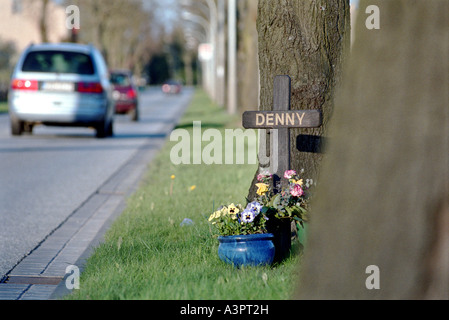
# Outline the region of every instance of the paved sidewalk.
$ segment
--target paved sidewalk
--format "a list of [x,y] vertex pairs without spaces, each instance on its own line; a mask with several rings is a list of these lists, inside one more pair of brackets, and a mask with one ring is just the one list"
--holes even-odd
[[72,274],[66,274],[66,267],[75,266],[82,270],[85,259],[91,254],[93,249],[102,239],[111,222],[124,210],[127,198],[135,191],[149,164],[156,153],[165,142],[165,137],[153,139],[143,146],[131,160],[117,172],[94,194],[36,248],[10,271],[4,279],[0,279],[0,300],[43,300],[56,299],[69,292],[65,285],[65,277]]

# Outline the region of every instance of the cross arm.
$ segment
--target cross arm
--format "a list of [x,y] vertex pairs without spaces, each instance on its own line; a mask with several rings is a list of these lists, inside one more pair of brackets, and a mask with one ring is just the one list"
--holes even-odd
[[249,129],[269,129],[292,128],[314,128],[322,126],[322,112],[318,110],[291,110],[289,111],[249,111],[244,113],[242,117],[242,123],[244,128]]

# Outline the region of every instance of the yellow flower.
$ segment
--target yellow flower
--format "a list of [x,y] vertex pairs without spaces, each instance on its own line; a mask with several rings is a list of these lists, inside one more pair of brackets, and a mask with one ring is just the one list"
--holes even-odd
[[226,206],[223,206],[221,210],[217,211],[219,213],[218,217],[220,217],[222,215],[224,216],[228,214],[228,210]]
[[293,183],[301,186],[303,185],[303,179],[299,179],[301,180],[293,180]]
[[216,211],[209,217],[209,221],[211,221],[220,217],[221,215],[221,211]]
[[229,215],[231,215],[231,218],[235,220],[236,218],[237,220],[237,215],[240,211],[234,204],[230,204],[232,205],[229,205],[228,210]]
[[191,190],[189,191],[192,191],[196,189],[196,185],[192,185],[189,189]]
[[175,175],[171,175],[171,179],[174,180],[175,179]]
[[259,183],[255,185],[258,187],[257,194],[261,196],[265,194],[268,190],[268,185],[263,183]]

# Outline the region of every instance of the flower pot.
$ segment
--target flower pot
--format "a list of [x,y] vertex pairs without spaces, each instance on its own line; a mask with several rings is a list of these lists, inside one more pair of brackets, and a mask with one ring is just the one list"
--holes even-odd
[[272,241],[274,236],[268,233],[266,234],[241,235],[233,236],[221,236],[218,238],[219,242],[218,254],[220,259],[225,262],[233,265],[237,267],[246,266],[251,266],[270,265],[273,261],[275,253],[275,248]]
[[273,242],[276,249],[276,253],[274,259],[275,262],[281,262],[290,255],[290,251],[292,246],[291,238],[292,238],[291,219],[270,219],[267,224],[267,228],[269,232],[271,232],[274,236]]

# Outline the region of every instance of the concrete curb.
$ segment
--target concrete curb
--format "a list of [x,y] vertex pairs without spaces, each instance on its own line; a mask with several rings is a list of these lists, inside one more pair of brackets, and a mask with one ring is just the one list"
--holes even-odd
[[154,146],[155,140],[151,141],[151,148],[147,145],[140,149],[132,159],[109,179],[97,192],[92,195],[36,248],[9,272],[3,284],[1,282],[0,300],[45,300],[58,298],[70,292],[60,289],[65,287],[66,267],[74,265],[81,269],[85,260],[92,252],[93,248],[98,245],[107,229],[115,218],[122,212],[126,205],[126,200],[135,190],[149,163],[163,144],[165,139],[157,139],[158,146]]
[[167,125],[163,134],[150,140],[139,149],[136,154],[93,194],[27,256],[12,269],[0,283],[0,300],[52,300],[59,299],[71,292],[66,286],[65,281],[70,274],[66,274],[66,267],[71,266],[76,266],[82,271],[86,260],[92,253],[94,249],[103,239],[105,233],[115,219],[122,213],[126,206],[126,201],[132,193],[136,191],[147,169],[149,164],[166,142],[166,138],[174,127],[179,121],[190,101],[188,100],[171,124]]

